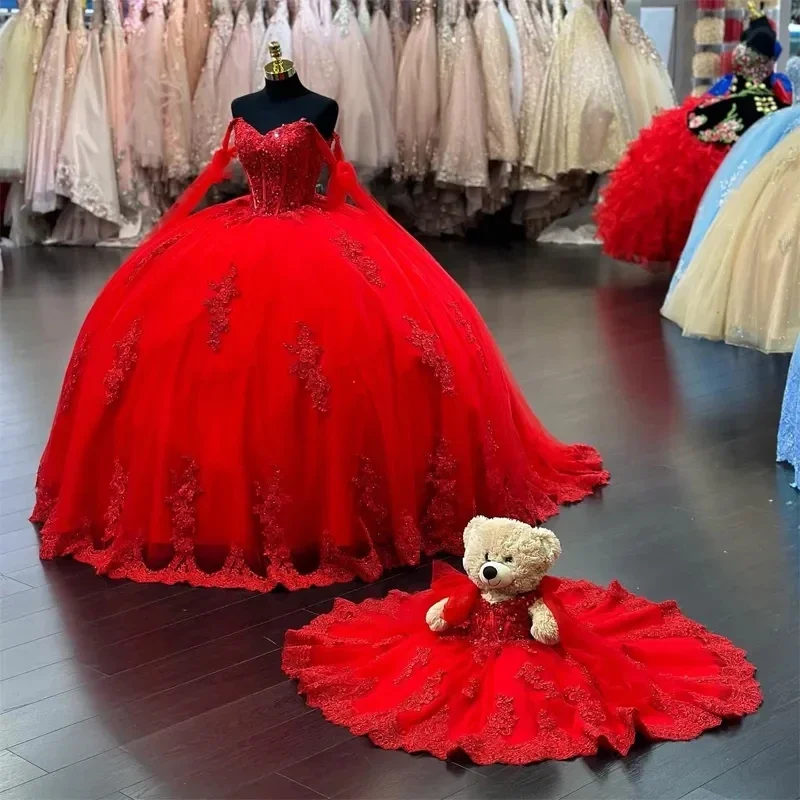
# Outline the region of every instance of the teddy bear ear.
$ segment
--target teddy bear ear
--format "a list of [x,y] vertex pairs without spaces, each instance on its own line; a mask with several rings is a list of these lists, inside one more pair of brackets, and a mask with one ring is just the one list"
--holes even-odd
[[488,521],[486,517],[482,516],[475,516],[467,525],[463,534],[464,547],[468,546],[469,540],[474,532],[475,534],[484,523]]
[[559,540],[555,534],[550,530],[545,528],[535,528],[534,531],[543,547],[547,556],[548,564],[552,565],[562,553],[562,548]]

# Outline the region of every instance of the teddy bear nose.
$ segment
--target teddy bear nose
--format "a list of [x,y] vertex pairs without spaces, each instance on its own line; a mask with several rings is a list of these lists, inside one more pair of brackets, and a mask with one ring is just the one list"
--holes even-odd
[[482,573],[485,580],[492,580],[497,577],[498,572],[496,567],[489,565],[485,565],[482,569]]

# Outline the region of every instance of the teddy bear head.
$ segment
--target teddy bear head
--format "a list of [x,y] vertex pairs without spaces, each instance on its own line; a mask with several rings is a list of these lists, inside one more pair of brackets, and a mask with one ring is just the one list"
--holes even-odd
[[542,578],[561,553],[560,541],[550,530],[531,526],[520,521],[504,518],[489,518],[478,516],[470,522],[464,532],[465,553],[463,563],[467,575],[483,591],[510,596],[527,593],[537,588]]

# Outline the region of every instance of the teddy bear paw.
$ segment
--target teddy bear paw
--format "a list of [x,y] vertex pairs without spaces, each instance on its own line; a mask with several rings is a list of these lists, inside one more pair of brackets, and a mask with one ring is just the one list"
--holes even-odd
[[434,632],[443,632],[447,627],[447,623],[444,618],[443,613],[447,601],[446,597],[432,606],[426,613],[426,622],[429,628]]

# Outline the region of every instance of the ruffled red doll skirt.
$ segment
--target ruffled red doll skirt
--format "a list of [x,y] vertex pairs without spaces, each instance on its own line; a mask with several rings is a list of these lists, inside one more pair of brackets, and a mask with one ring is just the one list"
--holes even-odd
[[688,238],[697,208],[707,187],[730,148],[726,145],[702,143],[687,127],[687,113],[703,100],[693,97],[686,100],[682,106],[667,110],[657,115],[632,143],[611,175],[595,213],[598,237],[602,242],[604,252],[615,259],[637,263],[651,269],[675,268]]
[[427,752],[444,759],[463,751],[476,764],[518,764],[596,754],[604,746],[626,755],[637,733],[656,740],[689,740],[728,719],[754,712],[761,704],[761,691],[743,651],[681,614],[675,602],[654,603],[631,594],[615,582],[605,589],[587,582],[545,578],[540,593],[558,622],[561,640],[557,646],[544,646],[529,638],[502,641],[488,628],[477,636],[466,627],[442,634],[431,633],[425,622],[425,612],[441,595],[434,589],[414,595],[393,591],[383,600],[368,600],[358,605],[339,598],[331,612],[286,635],[283,665],[311,706],[319,708],[329,720],[371,740],[382,748]]

